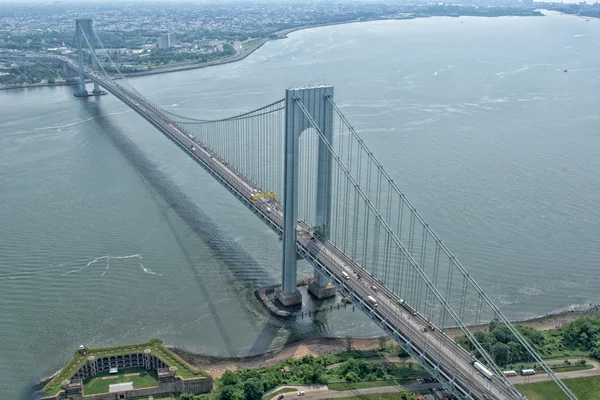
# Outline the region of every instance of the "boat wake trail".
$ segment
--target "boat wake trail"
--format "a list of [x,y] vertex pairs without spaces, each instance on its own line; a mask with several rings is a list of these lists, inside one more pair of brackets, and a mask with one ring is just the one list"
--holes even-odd
[[158,274],[149,269],[145,267],[144,266],[143,264],[139,263],[138,264],[142,269],[144,272],[150,274],[155,275],[162,276],[162,274]]
[[[102,262],[106,262],[106,269],[102,272],[102,276],[104,276],[110,267],[110,260],[137,258],[142,259],[142,256],[138,254],[132,254],[134,255],[122,256],[102,256],[95,258],[87,263],[85,266],[78,268],[72,270],[62,274],[63,276],[79,272],[97,263]],[[147,270],[142,266],[144,269],[144,273]],[[150,273],[154,274],[153,272]]]

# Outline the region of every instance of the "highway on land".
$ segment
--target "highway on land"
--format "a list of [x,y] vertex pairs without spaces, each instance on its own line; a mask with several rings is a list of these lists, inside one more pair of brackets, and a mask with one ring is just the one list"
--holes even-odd
[[[368,296],[376,297],[379,306],[365,309],[373,320],[383,319],[409,339],[413,346],[432,360],[450,377],[454,377],[460,387],[477,399],[487,399],[502,400],[515,398],[514,394],[496,377],[489,381],[477,372],[472,366],[474,359],[451,339],[437,329],[433,331],[423,332],[421,325],[427,325],[427,321],[419,314],[413,315],[398,303],[400,299],[359,265],[328,241],[311,235],[306,230],[310,227],[300,220],[297,242],[299,252],[306,252],[342,282],[347,290],[366,303]],[[274,199],[267,197],[252,201],[252,194],[265,192],[212,150],[179,127],[144,98],[101,75],[86,69],[85,75],[117,97],[157,128],[172,141],[185,151],[276,232],[281,235],[283,231],[283,205]],[[71,60],[65,57],[59,57],[77,71],[77,65]],[[344,280],[342,270],[350,275],[350,279]]]

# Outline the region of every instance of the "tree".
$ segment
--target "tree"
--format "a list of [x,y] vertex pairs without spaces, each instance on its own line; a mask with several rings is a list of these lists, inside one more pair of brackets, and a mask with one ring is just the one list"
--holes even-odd
[[226,370],[223,374],[220,380],[221,385],[226,386],[233,385],[237,385],[239,382],[239,378],[237,374],[229,370]]
[[345,380],[348,382],[356,382],[360,380],[360,379],[356,372],[352,371],[350,372],[348,372],[345,376]]
[[406,357],[410,355],[400,346],[397,346],[396,349],[396,350],[398,357]]
[[264,393],[264,389],[262,383],[258,379],[254,378],[250,378],[244,382],[243,387],[244,394],[246,400],[261,400]]
[[387,341],[387,337],[385,336],[381,336],[379,337],[378,338],[379,350],[381,351],[385,350],[385,348]]
[[364,380],[367,381],[375,381],[379,378],[377,376],[371,373],[372,374],[367,375]]
[[241,397],[238,390],[237,390],[235,386],[225,386],[221,388],[216,397],[219,400],[241,400]]
[[351,337],[346,337],[345,336],[344,341],[346,345],[347,351],[352,351],[352,345],[353,341]]
[[270,390],[274,388],[280,384],[280,380],[279,377],[272,373],[264,373],[260,375],[260,380],[263,385],[263,389],[266,391]]
[[595,342],[595,344],[590,353],[590,356],[596,358],[596,359],[600,359],[600,340],[599,340]]
[[492,353],[494,357],[496,364],[500,365],[504,365],[508,364],[509,352],[509,346],[501,342],[497,342],[493,345],[492,349]]
[[586,349],[590,347],[590,341],[588,336],[586,332],[581,332],[581,333],[579,336],[579,344],[582,348]]

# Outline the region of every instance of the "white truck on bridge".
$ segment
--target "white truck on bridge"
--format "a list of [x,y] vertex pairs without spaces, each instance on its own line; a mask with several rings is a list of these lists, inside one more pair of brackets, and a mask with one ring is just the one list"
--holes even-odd
[[484,365],[477,361],[473,362],[473,367],[487,379],[492,380],[494,375],[492,372],[487,369]]

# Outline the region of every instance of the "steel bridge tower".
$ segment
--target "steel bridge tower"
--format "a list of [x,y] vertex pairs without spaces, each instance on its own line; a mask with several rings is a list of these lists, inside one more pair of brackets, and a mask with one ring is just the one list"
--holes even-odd
[[[76,19],[76,32],[77,48],[79,72],[79,91],[74,95],[77,97],[95,96],[105,94],[99,87],[97,82],[94,82],[94,88],[91,94],[87,91],[86,86],[84,71],[83,49],[87,43],[92,54],[95,55],[94,40],[95,35],[93,30],[92,19]],[[92,56],[92,70],[97,72],[98,68],[96,56]]]
[[[327,99],[333,97],[333,86],[318,86],[316,87],[287,89],[285,100],[284,176],[284,203],[282,278],[282,288],[276,292],[277,299],[285,306],[300,304],[302,300],[301,295],[297,288],[297,261],[299,257],[296,252],[297,240],[299,185],[299,139],[301,134],[312,126],[309,120],[299,106],[298,101],[303,104],[323,135],[319,139],[317,169],[317,179],[315,219],[316,223],[315,234],[324,239],[329,239],[330,235],[332,200],[332,184],[333,158],[327,147],[325,140],[331,143],[333,138],[333,104]],[[309,291],[318,298],[323,298],[335,295],[336,289],[328,280],[315,269],[314,274],[314,282],[309,287]]]

